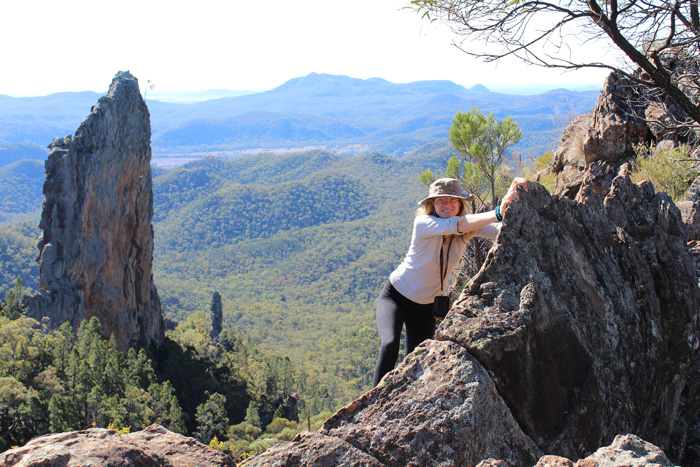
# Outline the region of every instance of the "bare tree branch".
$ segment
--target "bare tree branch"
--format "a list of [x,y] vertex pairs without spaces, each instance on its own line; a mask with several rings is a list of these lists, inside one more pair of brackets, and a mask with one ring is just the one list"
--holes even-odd
[[[636,83],[662,90],[683,110],[696,126],[700,123],[700,107],[695,96],[700,94],[698,76],[675,70],[674,65],[678,57],[697,62],[700,51],[700,17],[697,0],[563,0],[557,1],[529,0],[411,0],[411,7],[426,17],[443,21],[463,40],[453,42],[464,53],[492,62],[511,55],[526,63],[541,67],[565,69],[600,68],[618,72]],[[619,55],[594,59],[581,57],[580,53],[585,47],[602,41],[626,59],[619,63]],[[473,41],[480,42],[486,47],[476,48]]]

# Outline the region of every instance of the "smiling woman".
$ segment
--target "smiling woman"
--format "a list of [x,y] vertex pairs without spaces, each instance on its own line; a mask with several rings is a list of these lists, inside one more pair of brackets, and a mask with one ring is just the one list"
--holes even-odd
[[448,307],[444,283],[464,252],[467,241],[476,236],[494,240],[500,231],[502,217],[509,205],[519,199],[518,187],[527,191],[527,180],[516,177],[499,206],[493,211],[467,215],[465,203],[474,197],[464,191],[458,179],[442,178],[431,183],[428,196],[422,200],[415,219],[410,247],[403,261],[391,274],[377,301],[376,319],[381,342],[381,346],[372,382],[375,387],[394,366],[398,358],[401,332],[405,325],[406,333],[406,355],[423,341],[432,338],[435,330],[436,319],[442,319]]
[[435,211],[439,217],[447,219],[454,216],[458,214],[462,205],[460,198],[452,197],[441,197],[439,198],[435,198],[433,202]]

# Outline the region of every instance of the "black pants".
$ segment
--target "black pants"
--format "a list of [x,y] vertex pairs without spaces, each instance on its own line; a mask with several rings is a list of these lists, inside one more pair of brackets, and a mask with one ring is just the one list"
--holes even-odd
[[385,374],[393,369],[397,361],[400,348],[400,338],[402,329],[405,324],[406,331],[406,354],[410,353],[416,346],[425,340],[434,337],[435,321],[432,315],[432,304],[418,304],[401,295],[388,280],[378,298],[376,314],[377,326],[381,340],[381,347],[374,373],[373,386],[377,385]]

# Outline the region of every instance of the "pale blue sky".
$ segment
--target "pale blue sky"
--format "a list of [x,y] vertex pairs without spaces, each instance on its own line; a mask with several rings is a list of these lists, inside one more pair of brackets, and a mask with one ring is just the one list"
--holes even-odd
[[97,0],[26,0],[0,2],[0,41],[3,45],[1,54],[0,93],[13,96],[32,96],[64,91],[106,91],[113,76],[118,70],[129,70],[139,79],[142,90],[150,79],[160,92],[218,89],[253,90],[271,89],[290,79],[313,72],[346,75],[357,78],[380,77],[392,82],[447,79],[468,87],[477,84],[489,85],[551,83],[601,83],[608,73],[597,70],[563,73],[526,66],[516,61],[485,64],[469,57],[450,44],[453,38],[444,26],[428,23],[412,11],[402,9],[410,0],[269,0],[260,2],[235,0],[164,1],[158,0],[124,0],[109,2]]

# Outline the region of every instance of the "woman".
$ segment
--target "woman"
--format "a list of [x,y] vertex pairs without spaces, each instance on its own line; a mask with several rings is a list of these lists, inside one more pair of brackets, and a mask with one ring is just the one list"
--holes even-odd
[[406,326],[406,354],[410,353],[421,342],[434,336],[435,320],[433,316],[433,303],[436,296],[446,294],[444,285],[465,250],[467,242],[476,235],[494,240],[500,231],[502,216],[512,202],[517,201],[519,186],[527,192],[527,179],[515,178],[501,204],[494,211],[466,215],[466,202],[474,197],[464,192],[458,180],[449,178],[441,178],[431,184],[428,197],[422,200],[415,219],[410,247],[403,261],[391,274],[377,301],[376,319],[381,341],[381,347],[373,379],[373,386],[377,385],[385,374],[393,369],[399,354],[401,329]]

